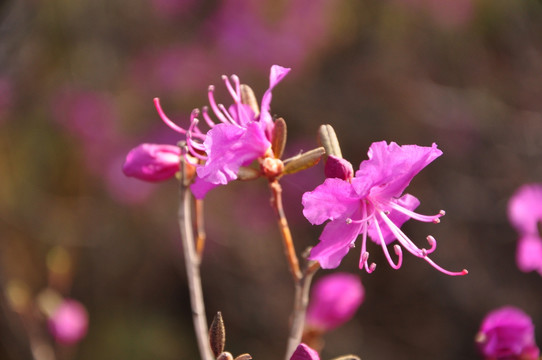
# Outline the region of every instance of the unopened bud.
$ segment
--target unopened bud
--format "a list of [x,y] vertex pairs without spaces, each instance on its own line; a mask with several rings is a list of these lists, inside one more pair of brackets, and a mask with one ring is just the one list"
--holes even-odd
[[251,360],[252,358],[252,356],[250,354],[246,353],[244,354],[242,354],[236,357],[235,360]]
[[279,118],[275,120],[274,125],[272,137],[272,149],[273,153],[276,158],[281,158],[285,147],[287,136],[287,127],[285,122],[283,118]]
[[241,102],[246,105],[250,106],[254,113],[255,117],[256,117],[260,114],[258,103],[255,95],[253,91],[249,86],[245,84],[241,84],[240,88],[241,90]]
[[240,180],[253,180],[257,178],[261,175],[260,171],[250,167],[240,167],[237,173],[237,178]]
[[327,156],[332,155],[342,159],[342,155],[338,139],[334,130],[332,126],[328,124],[325,124],[320,126],[318,133],[318,138],[320,143],[325,149]]
[[325,153],[325,149],[322,147],[317,148],[290,158],[284,161],[284,174],[292,174],[297,172],[311,167],[317,164]]
[[222,312],[217,312],[210,327],[209,334],[210,347],[215,357],[219,357],[223,353],[226,339],[225,328],[221,313]]
[[344,159],[337,157],[333,155],[329,155],[326,161],[324,171],[326,178],[338,178],[343,180],[347,180],[352,178],[354,173],[353,168],[351,163]]

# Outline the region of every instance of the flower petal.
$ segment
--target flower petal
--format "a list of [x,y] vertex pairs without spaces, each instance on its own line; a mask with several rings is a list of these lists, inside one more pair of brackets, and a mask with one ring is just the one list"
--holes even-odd
[[529,272],[535,270],[542,271],[542,239],[538,236],[530,236],[530,235],[521,238],[518,243],[517,248],[516,257],[516,261],[519,269],[524,272]]
[[335,178],[327,178],[325,182],[317,187],[311,192],[304,193],[302,199],[302,203],[304,207],[303,214],[313,225],[318,225],[329,219],[346,218],[351,215],[354,211],[360,207],[360,199],[349,182]]
[[213,184],[204,180],[198,176],[190,187],[190,189],[192,193],[196,199],[202,199],[206,196],[207,192],[213,189],[219,185],[217,184]]
[[291,360],[320,360],[319,354],[313,349],[303,343],[300,343],[292,355],[290,359]]
[[272,98],[272,91],[275,86],[288,74],[291,69],[287,68],[277,65],[272,65],[270,72],[270,83],[269,87],[264,94],[262,98],[261,106],[260,111],[260,122],[264,123],[267,131],[270,131],[273,123],[272,117],[270,113],[270,105]]
[[542,220],[542,184],[533,183],[524,185],[517,190],[511,198],[508,204],[508,215],[509,219],[512,224],[520,234],[528,234],[533,235],[538,233],[537,223]]
[[[339,219],[330,222],[326,225],[320,237],[320,243],[313,248],[312,248],[309,259],[318,261],[323,269],[327,269],[336,268],[340,263],[343,257],[347,254],[355,240],[359,234],[362,226],[361,222],[357,222],[347,223],[345,219]],[[361,220],[360,211],[357,211],[355,218]]]
[[255,122],[249,124],[245,129],[234,125],[222,123],[217,125],[210,130],[207,134],[204,144],[208,158],[205,164],[197,168],[197,172],[198,176],[210,183],[217,184],[225,184],[237,178],[237,173],[240,166],[248,164],[259,157],[264,155],[266,151],[271,145],[259,123]]
[[371,178],[375,187],[371,191],[371,195],[375,198],[383,198],[387,199],[400,196],[415,175],[431,162],[442,154],[434,142],[431,147],[425,147],[414,145],[408,145],[400,146],[393,141],[389,145],[384,141],[373,143],[370,147],[368,154],[369,159],[362,162],[359,169],[354,176],[359,177],[366,177]]

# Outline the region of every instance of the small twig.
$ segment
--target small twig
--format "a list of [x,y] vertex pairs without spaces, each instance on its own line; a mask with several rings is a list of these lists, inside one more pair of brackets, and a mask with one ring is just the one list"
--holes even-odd
[[279,228],[283,242],[285,254],[289,263],[289,267],[294,279],[294,283],[298,283],[302,277],[302,274],[299,267],[299,262],[295,250],[291,234],[282,205],[282,188],[277,179],[275,179],[269,182],[272,195],[272,205],[277,215]]
[[196,251],[199,264],[202,258],[205,245],[206,235],[204,225],[204,201],[201,199],[195,199],[195,221],[197,234],[196,247]]
[[188,187],[188,182],[186,178],[185,163],[181,160],[180,168],[181,172],[181,176],[179,189],[180,195],[180,203],[178,213],[178,219],[188,281],[191,306],[192,311],[194,328],[200,354],[201,360],[213,360],[209,342],[206,316],[205,311],[200,273],[198,256],[195,249],[194,240],[194,236],[191,218],[191,194]]

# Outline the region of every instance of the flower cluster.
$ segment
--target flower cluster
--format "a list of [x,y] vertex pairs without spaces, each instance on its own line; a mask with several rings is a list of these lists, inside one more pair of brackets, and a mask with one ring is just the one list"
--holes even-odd
[[[259,108],[254,99],[252,91],[241,83],[238,77],[234,75],[229,78],[223,75],[223,80],[233,100],[233,104],[227,108],[222,104],[217,103],[214,96],[214,86],[210,86],[208,90],[209,108],[195,109],[191,114],[189,127],[185,129],[177,125],[167,117],[161,108],[157,98],[155,104],[162,119],[169,127],[185,136],[188,151],[185,155],[186,161],[196,167],[197,177],[191,189],[197,198],[203,198],[210,189],[237,179],[240,167],[250,164],[254,160],[268,156],[272,156],[271,145],[274,123],[270,110],[273,89],[291,70],[274,64],[270,72],[270,84],[263,96]],[[172,145],[150,144],[142,144],[131,151],[123,167],[124,174],[148,181],[160,181],[170,178],[178,171],[180,150],[174,150]],[[209,128],[207,132],[201,130],[198,123],[200,114]],[[210,114],[211,110],[218,121],[213,120]]]
[[479,331],[475,339],[481,354],[487,359],[532,360],[538,359],[540,351],[535,342],[534,330],[534,326],[530,317],[521,310],[511,306],[505,306],[489,313],[483,320]]
[[542,220],[542,184],[526,184],[519,188],[510,199],[508,206],[508,216],[511,223],[519,234],[519,239],[517,247],[516,261],[519,269],[525,272],[536,271],[542,275],[542,238],[538,229],[538,225]]
[[319,225],[330,219],[320,237],[320,243],[312,249],[310,259],[318,261],[323,268],[336,268],[353,245],[358,235],[362,234],[361,256],[359,264],[360,268],[365,267],[366,271],[372,272],[376,265],[368,263],[369,254],[366,249],[367,237],[381,246],[388,261],[395,270],[402,265],[402,251],[399,245],[394,246],[395,253],[399,258],[396,264],[390,256],[387,245],[396,240],[408,251],[415,256],[422,258],[438,270],[449,275],[465,275],[467,271],[451,272],[440,267],[427,256],[436,249],[436,240],[428,235],[429,249],[419,248],[399,229],[410,218],[420,221],[438,223],[445,212],[441,211],[435,215],[421,215],[413,211],[420,203],[416,197],[403,192],[415,175],[443,153],[434,144],[430,147],[411,145],[400,146],[393,142],[389,144],[382,140],[372,144],[368,152],[369,159],[362,162],[353,177],[351,167],[345,160],[330,157],[333,165],[327,172],[328,176],[324,183],[311,192],[305,193],[302,199],[305,217],[313,224]]

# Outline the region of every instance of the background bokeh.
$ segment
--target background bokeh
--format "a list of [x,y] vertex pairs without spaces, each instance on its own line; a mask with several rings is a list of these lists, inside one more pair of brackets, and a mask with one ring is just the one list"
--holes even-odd
[[[219,76],[235,73],[261,97],[267,86],[270,65],[277,64],[293,69],[273,93],[272,111],[288,121],[289,139],[286,150],[291,155],[314,148],[319,124],[332,123],[339,137],[345,157],[357,166],[373,141],[386,140],[406,144],[429,145],[435,141],[445,154],[415,178],[408,191],[421,199],[420,213],[447,210],[441,225],[408,222],[403,229],[421,246],[429,233],[437,238],[438,248],[433,258],[446,269],[471,271],[467,277],[449,278],[408,254],[400,271],[391,270],[375,244],[369,250],[378,267],[371,276],[357,269],[359,247],[352,250],[337,270],[359,274],[366,288],[366,299],[353,321],[327,335],[323,360],[351,352],[366,359],[476,359],[473,339],[484,314],[504,304],[516,305],[532,316],[542,345],[542,279],[538,273],[520,273],[515,263],[516,235],[506,218],[506,202],[517,187],[527,182],[542,182],[542,3],[534,0],[390,0],[368,1],[316,0],[270,1],[122,0],[2,1],[0,18],[0,279],[3,292],[0,322],[0,359],[28,359],[28,334],[47,340],[40,314],[31,301],[49,287],[86,305],[90,319],[88,336],[75,348],[57,348],[57,359],[197,359],[180,244],[176,227],[177,189],[174,180],[154,185],[123,177],[120,169],[125,153],[141,142],[177,143],[177,135],[160,121],[151,99],[159,96],[166,113],[185,125],[193,108],[205,105],[207,85],[216,84],[218,98],[228,100]],[[221,310],[228,332],[227,349],[236,355],[248,351],[256,360],[281,359],[285,348],[293,289],[264,181],[231,184],[210,192],[206,202],[207,245],[201,270],[208,316]],[[298,251],[315,244],[322,227],[313,227],[301,216],[301,195],[323,181],[322,165],[308,171],[284,178],[285,204]]]

